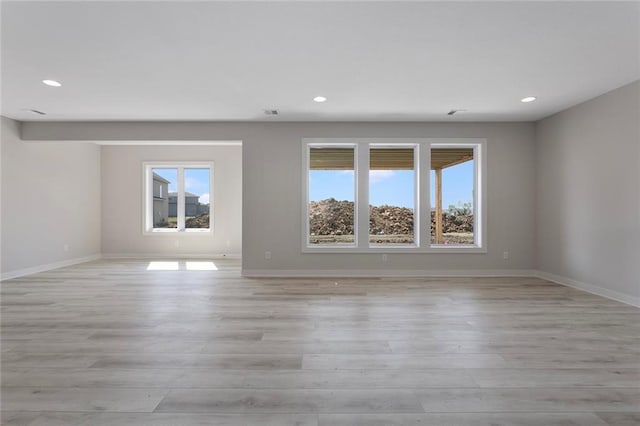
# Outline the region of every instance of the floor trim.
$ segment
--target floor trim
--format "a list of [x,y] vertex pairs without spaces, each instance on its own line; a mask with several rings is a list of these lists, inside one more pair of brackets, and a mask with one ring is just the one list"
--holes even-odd
[[241,255],[236,253],[222,254],[201,254],[203,253],[194,254],[184,253],[186,254],[178,253],[171,254],[169,253],[104,253],[102,256],[103,259],[175,259],[179,260],[182,259],[218,259],[223,258],[236,259],[240,259]]
[[521,277],[534,276],[534,271],[517,269],[511,270],[403,270],[389,269],[385,270],[381,269],[375,270],[368,269],[358,270],[331,270],[327,269],[315,270],[260,270],[242,269],[241,274],[245,277],[257,278],[264,277],[301,278],[316,277],[320,278],[325,277],[362,277],[366,278],[375,277]]
[[537,270],[533,272],[535,277],[580,290],[603,297],[623,303],[637,307],[640,307],[640,298],[604,288],[591,284],[586,283],[562,276],[543,271]]
[[70,266],[82,263],[98,260],[102,258],[102,254],[96,254],[94,255],[70,259],[52,263],[39,265],[27,268],[7,272],[3,272],[0,278],[0,281],[3,281],[37,273]]

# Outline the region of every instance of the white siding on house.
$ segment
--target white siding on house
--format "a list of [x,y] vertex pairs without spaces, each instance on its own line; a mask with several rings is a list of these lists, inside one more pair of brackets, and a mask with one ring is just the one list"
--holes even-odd
[[169,213],[168,186],[167,181],[154,173],[153,176],[153,227],[164,226],[168,223]]

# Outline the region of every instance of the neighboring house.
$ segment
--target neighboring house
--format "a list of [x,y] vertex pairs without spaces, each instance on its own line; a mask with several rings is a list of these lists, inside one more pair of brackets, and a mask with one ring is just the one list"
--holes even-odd
[[169,210],[168,189],[170,182],[157,174],[153,172],[153,227],[163,227],[168,225]]
[[[185,217],[194,217],[204,213],[209,213],[209,205],[199,203],[199,196],[185,191]],[[177,216],[177,192],[170,192],[169,195],[168,205],[169,216],[173,217]]]

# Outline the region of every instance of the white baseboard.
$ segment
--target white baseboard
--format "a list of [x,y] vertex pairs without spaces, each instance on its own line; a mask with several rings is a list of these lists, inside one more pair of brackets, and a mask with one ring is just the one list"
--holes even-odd
[[37,273],[74,265],[87,262],[98,260],[102,258],[102,254],[95,254],[95,255],[65,260],[36,266],[2,273],[1,276],[0,281],[16,278]]
[[538,270],[533,272],[535,277],[570,287],[610,299],[637,307],[640,307],[640,297],[636,297],[590,284],[585,283],[565,277],[542,271]]
[[529,277],[534,276],[534,271],[517,269],[511,270],[401,270],[387,269],[373,270],[369,269],[359,270],[329,270],[325,269],[319,270],[257,270],[243,269],[241,273],[244,277],[258,278],[263,277],[274,277],[289,278],[294,277],[305,278],[314,277],[319,278],[328,277],[363,277],[367,278],[378,277]]
[[194,254],[187,254],[165,253],[161,254],[153,253],[103,253],[102,258],[107,259],[179,259],[221,259],[225,258],[232,259],[240,259],[241,255],[236,253],[222,254],[204,254],[200,253]]

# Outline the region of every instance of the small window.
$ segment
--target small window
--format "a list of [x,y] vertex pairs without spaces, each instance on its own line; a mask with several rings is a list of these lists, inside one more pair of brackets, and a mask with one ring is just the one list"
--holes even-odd
[[164,164],[144,164],[146,189],[145,204],[145,232],[151,233],[162,232],[206,232],[211,230],[212,226],[211,192],[212,184],[212,165],[209,163],[177,164],[176,165]]
[[210,168],[185,168],[184,172],[185,178],[185,229],[208,229],[210,218]]

